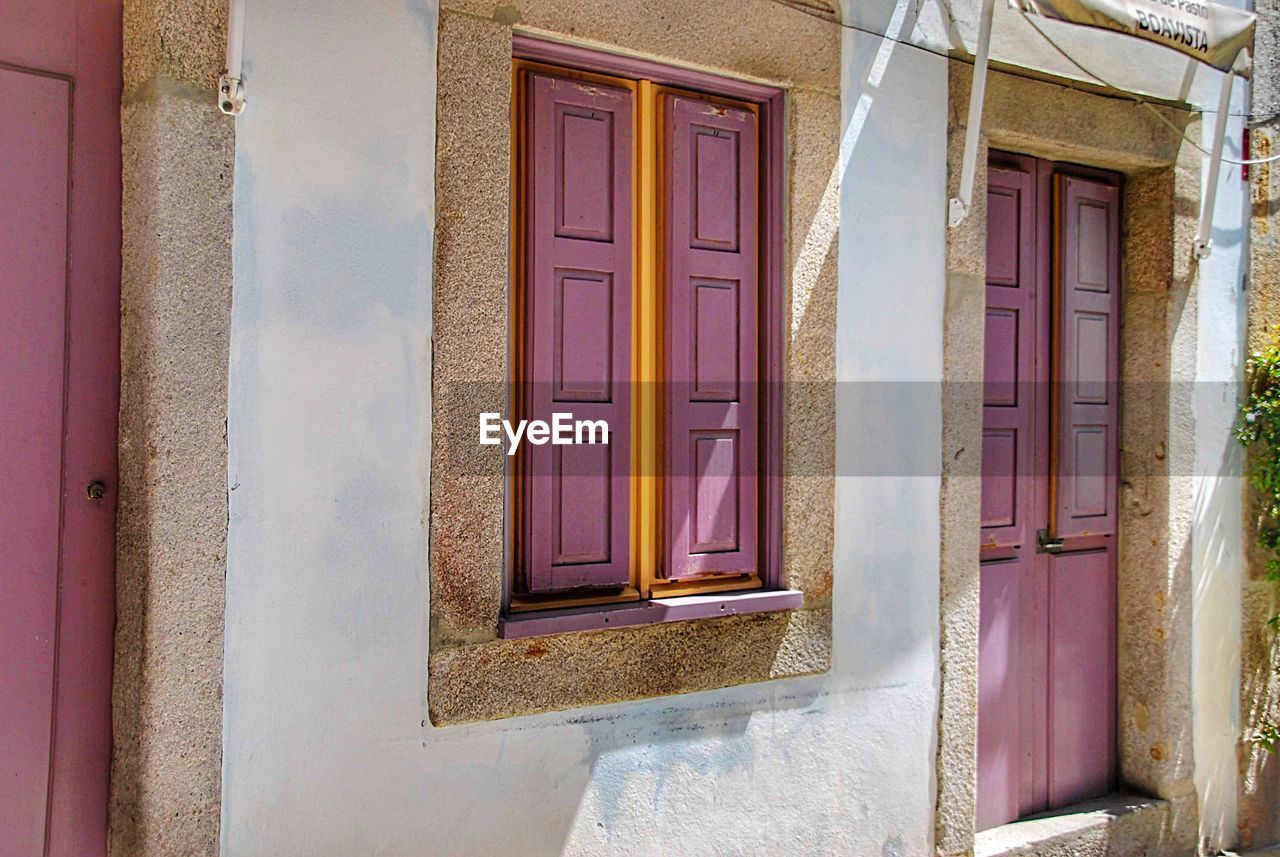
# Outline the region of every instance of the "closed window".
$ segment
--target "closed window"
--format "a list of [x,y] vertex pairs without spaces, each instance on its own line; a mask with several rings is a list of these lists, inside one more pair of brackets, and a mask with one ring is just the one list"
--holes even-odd
[[[577,443],[521,444],[512,460],[511,610],[515,611],[772,587],[778,557],[773,443],[779,436],[776,347],[780,290],[769,227],[781,220],[766,178],[778,153],[762,123],[760,104],[644,78],[604,74],[516,60],[513,120],[513,413],[522,420],[564,423]],[[595,428],[606,424],[610,432],[606,445]]]

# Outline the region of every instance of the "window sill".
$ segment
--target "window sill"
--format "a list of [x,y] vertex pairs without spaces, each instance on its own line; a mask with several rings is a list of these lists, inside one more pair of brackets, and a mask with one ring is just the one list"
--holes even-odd
[[1114,794],[1010,823],[976,833],[973,857],[1019,857],[1046,854],[1096,855],[1127,854],[1164,854],[1171,844],[1162,840],[1169,835],[1167,819],[1171,805],[1164,800],[1133,795]]
[[797,609],[803,605],[803,594],[796,590],[776,590],[672,597],[606,607],[576,607],[525,613],[500,620],[499,636],[504,639],[516,639],[562,633],[683,621],[715,617]]

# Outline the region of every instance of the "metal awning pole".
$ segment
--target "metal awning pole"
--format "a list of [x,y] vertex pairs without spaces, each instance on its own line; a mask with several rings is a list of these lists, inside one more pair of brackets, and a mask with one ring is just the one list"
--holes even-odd
[[972,80],[958,197],[950,199],[948,213],[948,227],[956,227],[964,220],[972,203],[973,189],[975,179],[978,144],[982,119],[995,0],[982,0],[980,27]]
[[226,69],[219,79],[218,106],[223,113],[234,116],[238,115],[243,111],[245,104],[245,95],[242,74],[242,54],[244,23],[244,0],[229,0],[226,57]]
[[1213,144],[1206,187],[1204,189],[1198,232],[1194,245],[1195,256],[1199,259],[1207,258],[1211,254],[1213,216],[1219,179],[1234,75],[1230,72],[1225,72],[1222,76],[1217,115],[1215,124]]

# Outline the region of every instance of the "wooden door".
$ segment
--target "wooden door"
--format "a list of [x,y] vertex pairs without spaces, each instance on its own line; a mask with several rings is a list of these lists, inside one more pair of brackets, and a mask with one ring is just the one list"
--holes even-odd
[[0,102],[6,106],[0,129],[0,331],[0,565],[4,586],[0,617],[0,851],[17,855],[92,855],[105,853],[110,743],[116,433],[118,400],[120,205],[119,137],[121,12],[118,2],[11,0],[0,7]]
[[982,830],[1040,810],[1062,806],[1110,791],[1115,780],[1115,561],[1119,330],[1118,181],[1112,175],[993,152],[989,173],[981,556],[977,827]]

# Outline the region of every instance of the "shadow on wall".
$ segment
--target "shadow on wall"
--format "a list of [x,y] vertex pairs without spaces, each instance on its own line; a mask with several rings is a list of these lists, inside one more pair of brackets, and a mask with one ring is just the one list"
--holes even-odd
[[[1224,476],[1198,479],[1194,508],[1197,532],[1210,535],[1208,539],[1192,539],[1200,575],[1194,587],[1192,609],[1197,625],[1195,658],[1202,658],[1218,685],[1211,687],[1196,686],[1196,712],[1204,715],[1198,742],[1210,758],[1198,758],[1201,836],[1213,847],[1230,847],[1237,844],[1237,780],[1239,727],[1226,734],[1217,731],[1240,722],[1241,635],[1230,633],[1236,626],[1241,590],[1238,577],[1241,559],[1238,554],[1240,481],[1229,476],[1240,473],[1243,450],[1233,439],[1229,439],[1217,467],[1210,472]],[[1231,692],[1221,693],[1226,684]]]
[[[691,842],[710,832],[701,827],[712,818],[736,817],[741,822],[734,831],[716,830],[717,840],[778,845],[796,841],[797,831],[777,829],[751,807],[768,795],[823,804],[821,815],[836,823],[854,794],[836,782],[814,781],[814,773],[833,769],[819,758],[842,745],[847,726],[826,716],[834,706],[824,676],[805,679],[591,708],[577,713],[550,713],[497,722],[428,729],[423,738],[430,755],[416,759],[428,771],[451,771],[452,814],[446,838],[433,833],[442,853],[490,853],[497,830],[525,832],[525,853],[579,853],[680,836]],[[830,842],[805,819],[810,813],[796,812],[796,822],[808,825],[804,838],[815,843]],[[512,800],[512,772],[520,772],[519,799]]]

